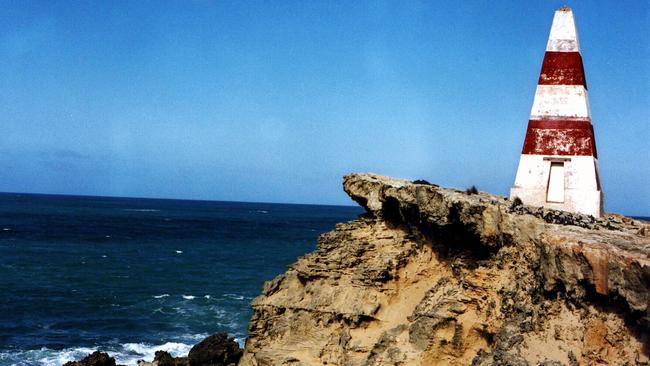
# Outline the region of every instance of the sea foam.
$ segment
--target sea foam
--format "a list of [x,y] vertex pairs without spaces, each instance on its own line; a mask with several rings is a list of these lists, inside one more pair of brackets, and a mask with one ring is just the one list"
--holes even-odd
[[167,342],[163,344],[155,345],[147,343],[127,343],[115,346],[101,347],[86,347],[68,348],[60,350],[55,350],[44,347],[36,350],[21,350],[2,352],[0,354],[0,364],[4,364],[20,366],[42,365],[45,366],[59,366],[70,361],[79,360],[96,351],[107,352],[110,356],[115,358],[117,364],[130,365],[136,365],[138,360],[145,360],[149,361],[153,360],[156,351],[165,351],[174,357],[179,357],[186,356],[194,343],[204,338],[206,334],[187,335],[185,337],[189,343],[179,342]]

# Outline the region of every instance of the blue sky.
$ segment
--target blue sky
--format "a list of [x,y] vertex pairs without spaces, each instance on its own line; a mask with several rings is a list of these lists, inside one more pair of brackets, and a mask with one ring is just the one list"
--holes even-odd
[[[0,0],[0,191],[305,203],[352,204],[340,187],[343,174],[365,171],[413,179],[422,178],[441,185],[465,188],[473,184],[483,190],[505,195],[513,182],[554,10],[565,3],[560,1],[491,2],[368,1],[352,2],[136,1],[40,2]],[[569,2],[575,13],[585,66],[607,210],[634,215],[650,215],[650,9],[647,1],[603,2]]]

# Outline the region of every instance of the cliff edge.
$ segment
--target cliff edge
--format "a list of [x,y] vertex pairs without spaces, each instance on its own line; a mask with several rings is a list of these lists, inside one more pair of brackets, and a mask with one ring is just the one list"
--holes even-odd
[[240,365],[582,365],[602,364],[619,365],[650,364],[650,227],[648,223],[617,216],[602,219],[523,205],[519,202],[481,192],[473,194],[425,183],[421,184],[369,174],[352,174],[344,177],[344,190],[367,211],[356,220],[342,224],[319,238],[317,250],[298,259],[286,273],[266,283],[262,294],[253,301],[254,314],[249,324],[249,335]]

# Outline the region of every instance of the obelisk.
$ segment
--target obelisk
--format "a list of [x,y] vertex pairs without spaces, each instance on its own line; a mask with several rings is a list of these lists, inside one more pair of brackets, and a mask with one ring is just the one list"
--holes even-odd
[[511,190],[510,198],[518,197],[526,204],[592,215],[599,218],[602,214],[603,199],[598,172],[597,155],[594,132],[589,108],[587,86],[574,17],[572,10],[565,6],[555,12],[531,112],[521,156],[514,184]]

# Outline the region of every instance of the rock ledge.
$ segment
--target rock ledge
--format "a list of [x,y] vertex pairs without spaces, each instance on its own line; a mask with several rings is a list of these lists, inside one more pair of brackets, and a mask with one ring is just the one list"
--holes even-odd
[[469,365],[511,365],[648,364],[650,355],[650,227],[648,223],[619,216],[610,216],[603,219],[532,207],[482,192],[474,194],[443,188],[421,181],[417,183],[370,174],[352,174],[344,177],[344,190],[366,210],[366,214],[321,236],[316,251],[298,259],[286,273],[267,283],[262,294],[253,301],[254,314],[249,325],[249,336],[240,365]]

